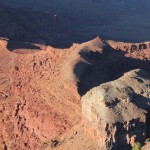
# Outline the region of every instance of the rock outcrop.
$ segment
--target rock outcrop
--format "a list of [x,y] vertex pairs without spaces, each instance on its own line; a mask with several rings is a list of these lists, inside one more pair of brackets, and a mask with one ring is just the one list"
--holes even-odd
[[[80,44],[75,44],[71,47],[66,49],[59,49],[39,44],[16,42],[12,42],[4,40],[0,40],[0,119],[0,149],[10,149],[39,150],[44,143],[62,135],[65,134],[76,125],[80,124],[82,115],[81,110],[81,104],[80,99],[82,95],[94,87],[110,81],[115,80],[123,75],[124,73],[133,69],[139,68],[149,72],[150,62],[149,63],[150,54],[149,56],[150,49],[138,52],[144,54],[139,56],[136,51],[131,55],[122,49],[118,49],[113,45],[121,45],[118,42],[110,43],[97,37],[93,40]],[[88,141],[89,139],[96,139],[90,137],[86,139],[86,133],[82,136],[83,132],[77,135],[85,138],[83,141]],[[73,146],[70,140],[71,147],[65,143],[65,149],[70,150],[74,147],[75,142]],[[84,149],[84,143],[77,148]],[[63,149],[60,144],[58,149],[62,150]],[[78,142],[82,142],[81,137]],[[86,146],[90,147],[90,143]],[[145,61],[144,58],[148,58]],[[94,140],[93,143],[97,143]]]
[[143,142],[147,136],[149,138],[150,124],[150,75],[145,72],[138,69],[124,74],[124,76],[114,81],[106,83],[94,88],[85,94],[82,98],[82,112],[85,124],[94,129],[99,139],[99,147],[102,149],[116,149],[127,150],[137,141]]

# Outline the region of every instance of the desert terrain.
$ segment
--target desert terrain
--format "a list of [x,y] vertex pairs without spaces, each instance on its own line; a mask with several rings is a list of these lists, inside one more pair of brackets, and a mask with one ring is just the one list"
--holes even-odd
[[114,1],[110,0],[65,0],[61,1],[55,0],[28,0],[24,1],[16,0],[1,0],[0,5],[0,111],[0,150],[135,150],[138,145],[138,149],[146,150],[150,149],[150,33],[149,8],[150,2],[147,0],[118,0]]
[[[1,61],[0,90],[0,116],[1,120],[0,125],[1,149],[9,149],[13,150],[24,149],[50,149],[84,149],[84,147],[88,149],[97,149],[100,142],[97,133],[93,132],[92,126],[91,124],[87,124],[83,116],[89,117],[88,113],[83,115],[83,113],[91,109],[83,110],[85,104],[82,104],[82,96],[86,94],[91,89],[105,83],[116,80],[128,72],[135,69],[142,69],[144,72],[136,70],[130,73],[132,79],[132,74],[137,78],[136,82],[125,78],[122,84],[128,86],[135,85],[132,89],[136,90],[136,87],[142,86],[143,90],[142,94],[146,94],[144,102],[140,101],[135,103],[133,97],[127,92],[125,100],[126,99],[130,98],[135,108],[138,107],[137,103],[141,103],[143,105],[148,104],[143,109],[145,112],[149,106],[149,87],[150,55],[149,42],[136,44],[110,41],[103,40],[98,37],[93,40],[82,44],[73,44],[70,48],[64,49],[58,49],[48,46],[24,43],[24,47],[28,46],[28,49],[24,48],[14,48],[12,44],[9,48],[13,48],[13,50],[8,49],[8,45],[9,41],[2,39],[0,42]],[[122,122],[127,121],[123,119],[117,122]],[[147,74],[144,76],[141,74]],[[130,120],[132,118],[126,118]],[[120,87],[115,88],[120,89]]]

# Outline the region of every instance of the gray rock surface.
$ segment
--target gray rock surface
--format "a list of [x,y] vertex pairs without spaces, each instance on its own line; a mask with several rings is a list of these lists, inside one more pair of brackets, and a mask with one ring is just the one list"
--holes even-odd
[[149,128],[150,120],[150,75],[145,72],[139,69],[137,69],[124,74],[124,76],[114,81],[106,83],[94,88],[85,94],[82,98],[82,107],[83,119],[86,124],[90,126],[97,131],[97,134],[100,140],[100,147],[103,149],[130,149],[136,141],[143,141],[149,134],[150,126]]

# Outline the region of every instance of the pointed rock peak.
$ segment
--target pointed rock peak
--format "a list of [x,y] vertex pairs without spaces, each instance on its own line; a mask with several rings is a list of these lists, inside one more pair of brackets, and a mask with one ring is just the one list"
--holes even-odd
[[105,41],[103,39],[98,36],[95,38],[95,39],[99,41]]
[[104,44],[105,41],[101,38],[98,36],[94,39],[90,41],[93,43],[98,44]]
[[80,48],[82,49],[86,47],[88,49],[94,51],[101,51],[104,46],[106,46],[107,43],[105,41],[98,37],[96,37],[96,38],[87,42],[80,44]]

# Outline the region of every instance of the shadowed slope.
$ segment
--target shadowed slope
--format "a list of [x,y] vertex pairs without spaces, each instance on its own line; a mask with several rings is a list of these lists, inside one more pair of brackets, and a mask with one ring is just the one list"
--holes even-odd
[[[31,149],[39,149],[43,143],[52,139],[65,133],[75,125],[80,124],[81,120],[81,111],[80,96],[93,87],[105,82],[118,78],[126,71],[136,68],[140,68],[149,71],[149,49],[139,52],[138,56],[136,51],[130,56],[129,52],[125,53],[123,49],[118,50],[114,45],[120,45],[119,43],[111,44],[97,37],[96,39],[82,44],[75,44],[68,49],[58,49],[48,46],[44,46],[40,45],[41,50],[33,52],[21,54],[14,51],[9,51],[7,48],[8,46],[6,41],[0,40],[0,66],[1,70],[0,71],[1,75],[0,80],[0,118],[2,118],[0,122],[0,139],[1,137],[0,149],[6,147],[9,149],[23,149],[27,150]],[[124,47],[127,43],[121,44]],[[147,58],[146,61],[141,60]]]
[[[130,51],[125,51],[117,48],[113,48],[109,43],[105,42],[103,42],[103,46],[101,51],[95,51],[95,49],[96,48],[91,49],[89,45],[87,43],[87,47],[85,47],[78,53],[80,56],[80,61],[77,62],[74,68],[74,72],[76,76],[78,79],[78,92],[82,95],[83,95],[92,88],[106,82],[114,80],[120,77],[126,72],[137,68],[142,69],[148,72],[150,72],[150,60],[149,62],[150,56],[150,49],[136,51],[136,49],[131,55]],[[99,43],[99,39],[97,39],[96,42]],[[97,50],[99,48],[97,47],[96,47]],[[143,55],[143,59],[141,58]],[[83,66],[87,66],[83,68]]]

